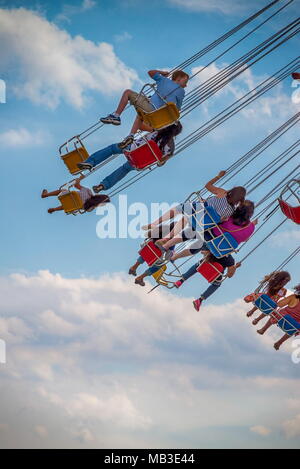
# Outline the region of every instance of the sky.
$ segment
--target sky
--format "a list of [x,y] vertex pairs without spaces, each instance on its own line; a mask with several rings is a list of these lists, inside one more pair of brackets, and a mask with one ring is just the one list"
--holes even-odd
[[[2,168],[2,213],[0,283],[1,299],[0,338],[6,342],[7,364],[1,364],[0,448],[41,448],[155,448],[295,448],[299,447],[300,425],[299,365],[291,361],[300,346],[299,341],[288,341],[278,353],[271,346],[281,333],[276,327],[263,337],[259,337],[246,317],[247,307],[242,298],[256,287],[259,280],[279,265],[300,242],[298,225],[288,221],[268,239],[197,313],[192,306],[192,300],[206,288],[204,279],[197,275],[178,292],[158,290],[148,296],[151,280],[143,290],[126,273],[137,257],[142,238],[99,239],[97,232],[101,212],[74,216],[46,213],[53,200],[39,198],[42,188],[54,190],[71,179],[58,155],[58,147],[70,137],[80,132],[114,109],[124,88],[140,89],[148,80],[148,69],[171,69],[233,27],[265,4],[263,0],[247,1],[168,0],[148,2],[141,0],[91,0],[63,2],[0,1],[0,78],[6,82],[6,103],[0,103],[0,133]],[[180,154],[166,165],[124,191],[130,212],[121,211],[122,217],[134,223],[136,204],[142,204],[150,210],[151,204],[180,202],[244,154],[298,111],[291,79],[287,78],[253,104]],[[240,76],[184,119],[183,138],[297,56],[300,41],[296,36]],[[296,18],[300,2],[296,0],[280,14],[189,83],[188,91]],[[295,141],[299,133],[296,126],[265,152],[255,163],[233,178],[232,184],[242,185]],[[85,141],[89,153],[124,138],[135,115],[130,109],[123,117],[121,127],[106,126]],[[295,158],[254,192],[250,198],[256,203],[297,165]],[[284,219],[282,213],[277,213],[236,258],[241,258]],[[192,64],[186,71],[192,75],[225,49],[224,45]],[[91,187],[123,161],[122,156],[86,180]],[[289,289],[299,282],[299,259],[293,259],[288,268],[292,277]],[[118,211],[120,200],[116,197],[113,201]]]

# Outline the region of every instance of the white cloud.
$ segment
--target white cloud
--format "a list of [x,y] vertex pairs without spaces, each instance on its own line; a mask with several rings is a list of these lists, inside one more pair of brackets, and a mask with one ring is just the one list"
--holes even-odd
[[215,12],[225,14],[225,15],[240,14],[244,12],[248,9],[247,3],[237,2],[234,0],[179,0],[168,0],[170,4],[183,8],[190,11],[203,12]]
[[287,438],[299,437],[300,435],[300,413],[293,418],[289,420],[286,420],[283,424],[283,428]]
[[[197,446],[201,438],[204,446],[208,426],[217,433],[216,446],[228,438],[228,427],[235,428],[245,435],[245,444],[251,439],[249,432],[278,427],[292,409],[286,410],[282,404],[286,402],[292,387],[296,399],[300,380],[281,377],[283,369],[293,366],[285,353],[279,353],[274,361],[274,352],[267,338],[258,336],[245,315],[247,307],[241,300],[218,306],[207,303],[199,314],[192,307],[191,298],[182,298],[164,291],[149,295],[141,288],[134,285],[131,278],[119,274],[90,278],[67,279],[58,274],[42,271],[35,275],[15,274],[8,278],[0,278],[1,316],[0,331],[5,330],[5,324],[15,317],[21,322],[18,326],[14,323],[14,334],[7,334],[8,361],[3,370],[1,409],[2,421],[9,423],[13,440],[22,446],[59,446],[82,445],[86,447],[172,447],[178,446],[178,436],[185,434],[190,447]],[[30,422],[35,431],[28,435],[28,419],[12,421],[10,407],[30,409]],[[63,428],[63,436],[52,430],[52,416],[55,416],[54,428]],[[262,423],[251,428],[254,419]],[[43,429],[39,431],[36,427],[46,427],[47,435]],[[267,399],[272,388],[273,399]],[[276,335],[276,328],[269,336]]]
[[56,108],[62,100],[77,108],[82,108],[86,103],[88,92],[94,91],[112,95],[132,86],[133,82],[138,80],[137,72],[126,66],[116,55],[112,45],[104,42],[100,43],[95,43],[78,35],[73,37],[68,33],[35,12],[21,8],[8,10],[0,9],[0,40],[1,44],[0,57],[0,72],[14,70],[10,80],[10,88],[21,98],[26,98],[37,104],[45,105],[50,108]]
[[258,425],[250,428],[250,431],[254,433],[256,433],[261,436],[268,436],[271,432],[271,430],[264,426]]
[[130,34],[126,31],[123,32],[123,33],[115,35],[114,38],[115,41],[118,42],[124,42],[128,40],[130,40],[132,39],[132,35]]
[[38,146],[44,144],[48,137],[45,133],[40,131],[34,132],[28,130],[24,128],[17,129],[10,129],[5,131],[0,134],[0,139],[3,145],[9,147],[33,146]]
[[94,8],[97,4],[97,2],[93,0],[83,0],[82,4],[77,6],[75,5],[68,4],[64,4],[62,8],[62,11],[56,16],[55,21],[59,22],[61,21],[65,21],[69,23],[71,22],[71,17],[75,15],[84,13],[85,12]]
[[300,230],[291,230],[279,233],[273,235],[270,241],[271,241],[272,245],[278,247],[284,247],[299,244],[300,238]]

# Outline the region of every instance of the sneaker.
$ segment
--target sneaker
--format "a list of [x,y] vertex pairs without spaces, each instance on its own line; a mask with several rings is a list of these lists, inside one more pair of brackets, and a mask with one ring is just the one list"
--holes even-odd
[[132,268],[130,268],[128,272],[129,276],[130,275],[136,276],[137,274],[136,270],[135,270]]
[[174,285],[175,285],[176,288],[180,288],[183,283],[183,280],[180,280],[176,281]]
[[101,122],[105,124],[121,125],[121,118],[113,114],[109,114],[108,116],[101,118],[100,119]]
[[130,145],[134,142],[134,136],[132,135],[130,135],[126,137],[125,138],[122,142],[121,141],[118,145],[120,149],[123,149]]
[[201,299],[196,299],[198,300],[194,300],[193,302],[194,308],[197,310],[195,311],[199,311],[203,300]]
[[103,184],[101,184],[93,186],[93,190],[95,193],[99,193],[100,191],[104,190],[104,188]]
[[137,284],[144,287],[145,285],[144,281],[142,279],[136,278],[135,280],[135,284]]
[[83,163],[78,163],[77,166],[80,170],[91,170],[93,167],[93,165],[89,163],[85,162],[81,162]]

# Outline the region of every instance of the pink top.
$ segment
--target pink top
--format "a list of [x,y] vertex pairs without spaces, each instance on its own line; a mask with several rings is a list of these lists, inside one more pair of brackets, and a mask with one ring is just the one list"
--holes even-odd
[[253,233],[255,229],[255,226],[253,222],[248,223],[246,226],[239,226],[234,224],[232,218],[229,218],[229,219],[223,222],[217,227],[213,229],[213,233],[216,237],[220,235],[224,232],[229,232],[238,243],[241,243],[247,240]]

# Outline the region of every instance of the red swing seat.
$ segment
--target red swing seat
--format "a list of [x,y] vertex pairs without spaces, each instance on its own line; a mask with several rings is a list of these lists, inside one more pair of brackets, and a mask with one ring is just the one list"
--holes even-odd
[[300,224],[300,206],[294,206],[296,207],[291,206],[285,201],[280,198],[278,199],[280,207],[284,215],[291,220],[297,224]]
[[224,267],[220,264],[216,262],[203,262],[197,269],[197,271],[210,283],[214,282],[224,271]]
[[155,141],[149,140],[142,145],[131,151],[124,151],[124,153],[129,162],[136,170],[140,170],[145,169],[150,166],[161,161],[163,157],[163,153],[162,152]]
[[148,265],[151,266],[158,260],[162,257],[162,252],[159,248],[153,241],[149,241],[139,252],[139,254]]

